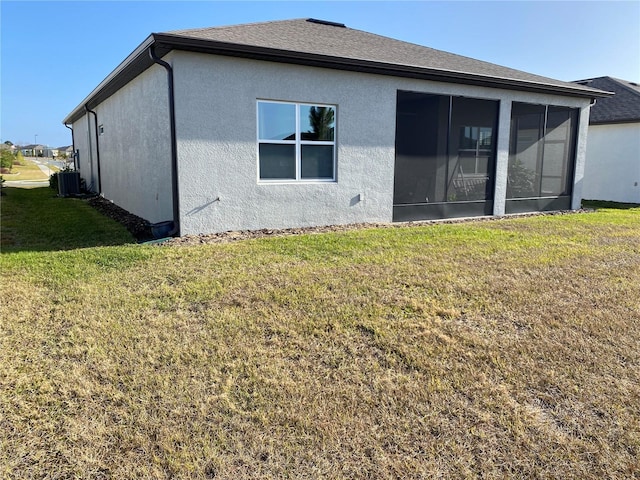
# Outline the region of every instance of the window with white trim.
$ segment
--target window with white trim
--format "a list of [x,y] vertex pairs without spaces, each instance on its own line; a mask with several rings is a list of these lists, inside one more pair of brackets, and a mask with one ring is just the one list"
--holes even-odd
[[292,182],[335,181],[335,137],[336,107],[329,105],[295,103],[268,101],[257,101],[258,137],[258,168],[260,181]]

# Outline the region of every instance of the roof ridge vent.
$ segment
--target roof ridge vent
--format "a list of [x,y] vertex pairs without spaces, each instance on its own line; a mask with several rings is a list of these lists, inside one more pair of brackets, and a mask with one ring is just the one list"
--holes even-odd
[[311,18],[309,18],[305,21],[309,22],[314,23],[331,26],[343,28],[346,28],[346,25],[342,23],[333,22],[329,21]]

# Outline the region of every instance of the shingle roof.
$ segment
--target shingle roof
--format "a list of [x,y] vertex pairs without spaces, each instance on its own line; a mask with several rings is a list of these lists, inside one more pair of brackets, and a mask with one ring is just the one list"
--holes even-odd
[[606,76],[589,79],[576,81],[575,83],[600,89],[614,92],[616,94],[612,97],[598,99],[595,105],[592,106],[590,114],[590,124],[624,123],[631,122],[640,122],[640,86],[635,83]]
[[346,27],[340,24],[310,19],[299,19],[219,27],[193,29],[151,34],[64,119],[64,123],[72,123],[83,115],[86,109],[95,107],[153,64],[150,54],[151,49],[160,58],[173,50],[181,50],[345,70],[498,88],[591,98],[606,96],[610,94],[591,87],[552,79],[446,52]]
[[453,73],[483,77],[495,80],[502,79],[541,85],[567,88],[571,83],[532,74],[483,61],[346,27],[340,24],[309,19],[296,19],[280,21],[172,31],[166,33],[182,37],[256,47],[298,52],[336,58],[379,63],[397,66],[416,67],[436,72]]

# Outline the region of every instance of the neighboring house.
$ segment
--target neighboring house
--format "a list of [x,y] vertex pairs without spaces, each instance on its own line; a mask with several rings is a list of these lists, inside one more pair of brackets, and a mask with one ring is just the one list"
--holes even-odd
[[193,234],[234,230],[413,220],[580,208],[590,102],[609,94],[590,87],[555,80],[313,19],[302,19],[151,34],[63,120],[72,127],[78,167],[88,186],[127,210],[152,222],[174,221],[174,234]]
[[44,145],[36,144],[30,144],[32,145],[21,146],[20,149],[23,155],[29,157],[41,157],[45,156],[46,148]]
[[575,83],[616,93],[613,97],[598,99],[591,109],[583,190],[583,199],[605,200],[640,204],[640,86],[636,83],[605,76],[591,79],[577,81]]
[[73,155],[73,146],[62,146],[52,151],[56,153],[55,154],[54,156],[58,157],[62,157],[71,158]]

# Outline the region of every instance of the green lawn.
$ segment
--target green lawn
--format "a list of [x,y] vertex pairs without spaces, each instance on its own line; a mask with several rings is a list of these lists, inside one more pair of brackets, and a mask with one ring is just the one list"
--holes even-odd
[[[49,178],[47,174],[43,173],[41,169],[34,163],[30,160],[24,160],[24,165],[13,165],[12,169],[10,174],[3,174],[4,181],[10,181],[19,180],[23,181],[46,180]],[[52,165],[50,168],[51,172],[59,171],[59,168]]]
[[57,197],[57,192],[49,188],[26,189],[9,187],[2,190],[7,194],[1,197],[2,215],[0,246],[2,252],[67,250],[88,247],[111,245],[120,245],[134,242],[133,238],[124,227],[100,214],[82,200],[78,199]]
[[[211,245],[171,247],[132,244],[125,231],[89,210],[81,201],[53,198],[50,192],[10,190],[2,200],[2,241],[0,299],[0,478],[577,478],[640,478],[640,209],[603,209],[590,213],[281,237]],[[74,218],[59,222],[59,209],[75,209]],[[68,231],[90,225],[77,239]],[[4,221],[17,213],[29,222]]]

